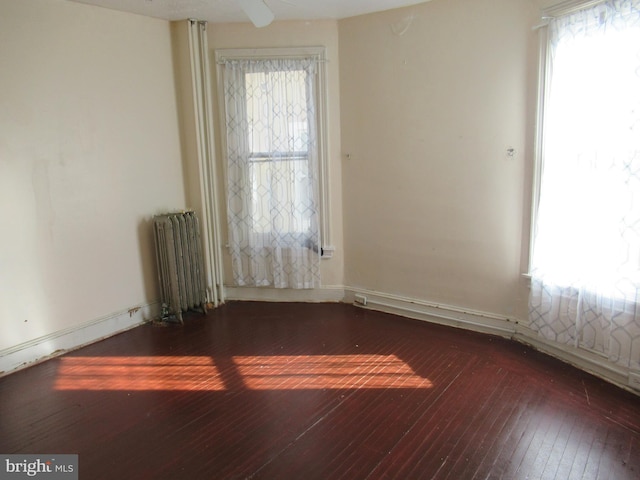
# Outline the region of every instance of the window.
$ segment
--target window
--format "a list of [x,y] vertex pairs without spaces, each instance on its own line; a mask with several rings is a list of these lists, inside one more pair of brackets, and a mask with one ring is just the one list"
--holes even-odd
[[[264,71],[244,73],[246,100],[246,113],[248,140],[248,161],[252,190],[252,206],[251,210],[252,230],[254,234],[267,234],[287,236],[305,236],[311,229],[311,209],[315,208],[315,199],[311,180],[316,177],[310,169],[313,163],[310,157],[314,148],[315,131],[310,134],[309,130],[314,124],[308,117],[307,98],[308,92],[307,77],[313,73],[303,69],[297,70],[298,65],[275,65],[271,62],[259,62],[254,68],[259,65],[265,67]],[[275,188],[273,192],[269,191],[274,179],[284,182],[286,188]],[[274,219],[270,212],[275,208],[286,209]]]
[[277,50],[225,50],[216,52],[224,113],[229,241],[236,285],[274,286],[284,288],[311,288],[319,284],[319,259],[327,245],[328,231],[328,213],[326,209],[326,163],[324,159],[323,111],[324,97],[323,48]]
[[539,195],[535,218],[532,264],[532,287],[530,309],[532,327],[547,338],[596,352],[623,366],[638,368],[640,364],[640,0],[610,0],[585,8],[574,7],[571,11],[548,11],[547,59],[540,133]]

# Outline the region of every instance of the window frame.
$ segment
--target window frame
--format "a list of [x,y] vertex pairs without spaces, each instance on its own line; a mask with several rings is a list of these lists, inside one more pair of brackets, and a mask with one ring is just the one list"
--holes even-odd
[[215,58],[218,90],[217,94],[218,98],[222,153],[224,160],[224,174],[226,179],[227,148],[226,141],[226,117],[223,86],[223,70],[224,62],[228,60],[251,59],[263,60],[276,58],[299,59],[311,59],[317,62],[316,89],[316,117],[318,160],[318,197],[321,259],[331,259],[336,248],[332,245],[330,223],[331,215],[329,175],[329,164],[327,156],[328,148],[327,110],[326,47],[322,46],[312,46],[308,47],[258,48],[239,48],[215,49]]
[[607,0],[566,0],[557,4],[541,10],[541,23],[532,28],[538,32],[539,47],[538,52],[538,72],[534,142],[532,181],[531,190],[531,200],[528,249],[526,271],[523,275],[527,280],[531,282],[534,250],[537,228],[537,223],[544,156],[544,137],[545,107],[547,103],[548,87],[550,77],[551,61],[549,53],[549,41],[548,26],[549,20],[600,4]]

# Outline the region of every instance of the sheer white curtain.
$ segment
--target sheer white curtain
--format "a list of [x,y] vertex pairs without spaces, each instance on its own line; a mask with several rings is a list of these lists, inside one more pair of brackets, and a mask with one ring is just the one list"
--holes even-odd
[[620,366],[640,368],[640,0],[607,1],[597,6],[552,20],[549,26],[550,71],[544,114],[542,174],[532,269],[532,287],[530,301],[530,319],[532,327],[548,339],[596,352]]
[[229,59],[224,62],[223,75],[226,122],[228,217],[230,249],[235,283],[240,286],[272,286],[278,288],[313,288],[320,285],[320,262],[318,208],[318,153],[316,129],[316,62],[312,59]]

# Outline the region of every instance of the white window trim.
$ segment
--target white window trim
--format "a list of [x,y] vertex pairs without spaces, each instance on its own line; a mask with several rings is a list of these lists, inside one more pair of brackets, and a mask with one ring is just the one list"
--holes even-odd
[[[305,58],[313,58],[318,62],[317,91],[317,119],[319,195],[321,251],[323,260],[331,258],[335,249],[331,241],[331,228],[330,177],[329,164],[327,156],[328,147],[327,110],[326,48],[322,46],[307,47],[228,49],[219,49],[215,51],[215,60],[217,67],[217,77],[220,121],[221,129],[226,129],[226,117],[224,109],[224,96],[222,76],[222,66],[225,61],[231,59]],[[226,171],[226,135],[221,135],[222,149]]]
[[[531,199],[529,239],[526,272],[522,275],[530,281],[531,277],[531,270],[533,263],[533,256],[537,227],[537,216],[540,196],[540,192],[542,161],[544,154],[543,130],[544,122],[544,107],[546,103],[546,96],[549,70],[548,65],[549,61],[547,53],[548,47],[548,31],[546,23],[533,27],[538,30],[539,40],[538,77],[536,108],[536,117],[534,137],[534,158]],[[546,18],[543,13],[543,21]]]

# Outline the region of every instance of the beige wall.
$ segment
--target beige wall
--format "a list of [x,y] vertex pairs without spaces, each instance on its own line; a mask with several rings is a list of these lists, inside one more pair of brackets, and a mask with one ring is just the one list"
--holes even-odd
[[[342,203],[340,147],[340,108],[339,85],[338,31],[336,21],[290,21],[288,22],[275,22],[268,27],[257,29],[248,23],[226,24],[209,24],[208,29],[209,48],[213,50],[223,48],[253,48],[315,46],[325,46],[327,54],[327,85],[328,93],[327,108],[329,179],[330,187],[332,244],[337,248],[333,259],[323,260],[321,266],[322,285],[343,285]],[[216,95],[214,95],[214,116],[216,121],[217,157],[220,165],[224,157],[220,149],[220,119]],[[228,283],[232,283],[227,249],[223,249],[227,262],[226,274]],[[212,74],[214,93],[217,94],[215,65],[212,59]],[[222,215],[224,228],[223,242],[226,242],[226,216]],[[226,204],[222,201],[223,209]]]
[[[528,182],[531,160],[537,36],[530,28],[537,23],[537,4],[527,0],[436,0],[417,6],[339,21],[341,107],[346,285],[519,318],[526,318],[527,289],[522,275],[527,242]],[[515,158],[507,157],[506,149],[515,148]]]
[[[520,276],[525,267],[535,87],[537,6],[535,0],[433,0],[427,4],[339,21],[278,22],[259,30],[248,24],[209,24],[209,49],[323,45],[327,47],[329,155],[334,259],[322,261],[322,284],[355,287],[525,319],[528,290]],[[148,220],[153,213],[199,205],[199,189],[192,143],[193,128],[188,97],[176,99],[176,86],[188,81],[185,38],[166,22],[60,0],[0,1],[0,213],[3,234],[0,252],[0,350],[157,300],[155,261]],[[217,161],[221,163],[220,132],[216,126]],[[508,146],[517,150],[514,159],[505,155]],[[219,121],[215,91],[214,120]]]
[[0,350],[158,299],[154,250],[149,222],[150,215],[166,210],[185,207],[169,27],[167,22],[59,0],[0,0],[0,216],[2,235],[0,253]]

